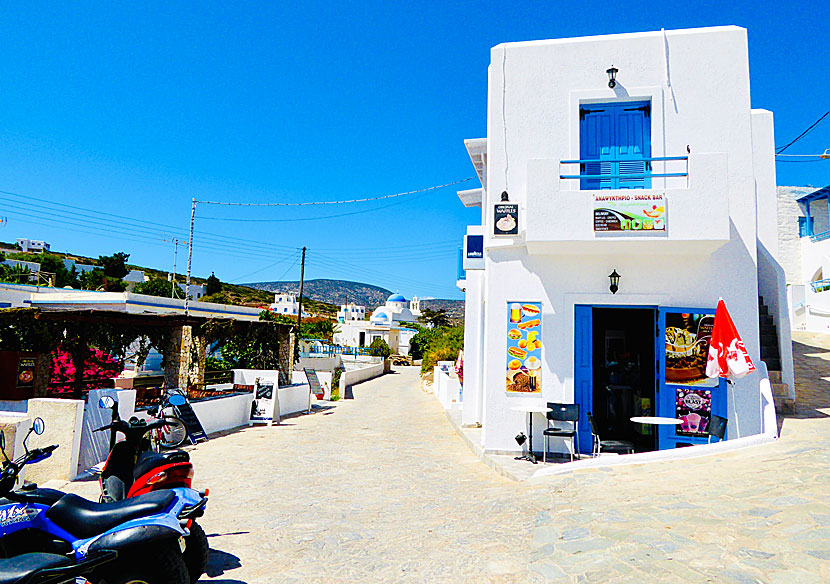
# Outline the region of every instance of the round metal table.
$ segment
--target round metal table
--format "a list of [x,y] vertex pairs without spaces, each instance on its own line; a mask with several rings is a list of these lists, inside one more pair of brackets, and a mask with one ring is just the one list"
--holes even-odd
[[534,403],[529,403],[510,407],[512,411],[524,412],[528,414],[529,424],[528,449],[528,453],[518,457],[515,457],[516,460],[528,460],[534,464],[538,463],[532,449],[532,418],[534,413],[546,413],[552,411],[551,408],[544,404]]

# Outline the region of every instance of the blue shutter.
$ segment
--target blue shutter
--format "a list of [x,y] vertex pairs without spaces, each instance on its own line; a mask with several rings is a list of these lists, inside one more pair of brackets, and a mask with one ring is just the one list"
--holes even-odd
[[580,108],[580,160],[597,160],[581,165],[580,173],[590,175],[609,175],[609,179],[582,179],[580,189],[585,190],[616,189],[636,189],[651,188],[651,178],[610,178],[616,175],[642,175],[651,172],[651,164],[643,159],[651,157],[651,142],[650,105],[647,101],[617,104],[593,104],[585,105]]
[[799,237],[806,237],[814,235],[813,228],[813,217],[798,217]]

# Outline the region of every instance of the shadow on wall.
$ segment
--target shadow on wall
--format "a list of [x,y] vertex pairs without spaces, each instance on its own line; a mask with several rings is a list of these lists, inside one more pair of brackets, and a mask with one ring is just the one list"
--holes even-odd
[[784,417],[799,418],[824,418],[830,416],[818,410],[823,409],[830,409],[830,354],[830,335],[820,335],[826,338],[826,342],[817,341],[812,345],[796,342],[792,342],[796,392],[796,413]]

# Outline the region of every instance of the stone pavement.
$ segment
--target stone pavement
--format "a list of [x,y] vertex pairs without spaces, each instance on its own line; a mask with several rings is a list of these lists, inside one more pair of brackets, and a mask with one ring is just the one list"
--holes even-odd
[[[332,403],[328,410],[286,420],[282,426],[250,428],[215,438],[192,449],[197,487],[211,489],[210,503],[203,522],[213,549],[206,581],[214,584],[428,582],[512,583],[559,582],[663,582],[806,583],[830,581],[830,391],[812,391],[816,384],[800,384],[816,395],[799,402],[799,415],[783,420],[783,436],[777,443],[711,457],[577,472],[530,484],[507,480],[477,459],[451,427],[435,397],[420,391],[415,368],[400,368],[396,373],[354,386],[355,399]],[[807,347],[798,374],[830,378],[830,353]],[[94,497],[98,486],[91,482],[70,484],[71,489]]]

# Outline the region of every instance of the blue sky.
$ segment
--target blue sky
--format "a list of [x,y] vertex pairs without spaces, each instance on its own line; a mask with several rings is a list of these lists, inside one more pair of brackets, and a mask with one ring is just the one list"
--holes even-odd
[[[0,26],[4,48],[0,113],[0,215],[9,217],[0,239],[47,239],[55,248],[93,256],[126,250],[134,263],[170,270],[174,237],[186,238],[192,196],[204,201],[297,202],[378,196],[443,184],[475,175],[462,140],[486,135],[486,76],[490,48],[500,42],[729,24],[748,27],[753,106],[774,111],[777,145],[786,144],[830,108],[823,3],[802,3],[790,10],[775,2],[627,3],[503,2],[366,2],[355,3],[141,3],[136,5],[64,3],[6,4]],[[478,222],[478,210],[463,209],[454,191],[479,185],[471,183],[383,202],[343,206],[262,209],[198,206],[192,273],[237,282],[299,278],[296,247],[308,246],[307,278],[339,278],[373,283],[410,295],[463,298],[454,286],[457,248],[467,224]],[[830,185],[830,161],[778,163],[779,185]],[[830,117],[786,153],[811,154],[830,148]],[[181,247],[178,271],[184,271],[186,255]]]

